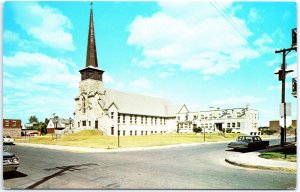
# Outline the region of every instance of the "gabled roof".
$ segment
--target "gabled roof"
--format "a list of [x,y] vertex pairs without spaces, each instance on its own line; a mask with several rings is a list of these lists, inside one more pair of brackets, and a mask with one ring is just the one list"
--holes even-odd
[[169,101],[165,99],[149,96],[134,94],[121,92],[107,89],[105,93],[105,97],[103,96],[100,98],[102,99],[106,108],[110,107],[113,103],[116,105],[119,110],[119,113],[134,114],[138,115],[159,116],[164,116],[166,117],[175,116],[182,106],[183,105],[175,105]]

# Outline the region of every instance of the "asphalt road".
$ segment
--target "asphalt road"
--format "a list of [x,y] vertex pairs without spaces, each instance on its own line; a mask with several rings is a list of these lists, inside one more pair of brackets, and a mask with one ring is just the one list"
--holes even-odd
[[296,185],[296,174],[237,167],[229,164],[223,160],[232,153],[239,153],[227,149],[225,144],[210,144],[205,145],[143,151],[108,153],[78,153],[46,149],[42,148],[22,147],[17,145],[11,146],[9,150],[13,152],[21,159],[21,164],[17,172],[4,175],[4,188],[9,189],[295,189]]

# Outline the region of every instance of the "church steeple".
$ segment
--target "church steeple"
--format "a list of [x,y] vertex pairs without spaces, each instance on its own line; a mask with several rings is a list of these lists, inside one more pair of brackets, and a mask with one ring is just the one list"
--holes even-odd
[[98,66],[97,54],[96,47],[95,34],[94,30],[93,11],[92,4],[91,2],[90,14],[89,29],[88,36],[87,49],[86,60],[86,64],[85,68],[79,71],[81,74],[81,80],[92,79],[100,81],[102,81],[102,75],[104,72],[104,71],[99,69]]
[[95,34],[94,30],[93,15],[92,3],[91,1],[90,16],[89,26],[88,39],[87,48],[86,63],[86,67],[90,66],[97,67],[98,67],[97,53],[96,49]]

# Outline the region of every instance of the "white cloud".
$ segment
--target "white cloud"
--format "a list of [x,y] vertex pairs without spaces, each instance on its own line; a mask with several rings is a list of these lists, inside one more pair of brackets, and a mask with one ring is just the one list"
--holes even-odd
[[136,90],[145,89],[151,89],[152,87],[150,81],[145,78],[140,78],[134,81],[130,84],[131,87]]
[[8,30],[5,30],[3,33],[3,39],[4,43],[13,44],[15,48],[16,47],[20,48],[24,50],[29,50],[36,51],[37,49],[37,42],[31,41],[24,39],[20,38],[20,36],[16,33],[12,31]]
[[[129,29],[130,35],[128,39],[128,44],[136,46],[142,50],[143,58],[135,59],[135,62],[142,66],[149,67],[153,65],[177,65],[186,70],[196,70],[206,75],[221,75],[239,69],[240,62],[245,59],[251,59],[260,55],[257,51],[249,48],[247,41],[218,11],[212,4],[205,2],[181,2],[177,4],[169,2],[159,2],[162,10],[149,17],[139,16],[132,22]],[[231,18],[235,20],[243,31],[248,31],[245,21],[233,16]],[[224,9],[229,7],[231,4],[221,5]],[[246,36],[252,34],[249,31]]]
[[237,106],[241,105],[245,106],[247,104],[252,104],[261,102],[265,100],[264,98],[252,96],[247,95],[245,96],[238,96],[230,97],[220,100],[216,100],[212,101],[212,105],[215,106]]
[[46,6],[42,6],[35,2],[25,2],[21,3],[14,4],[14,15],[16,23],[20,25],[26,32],[34,38],[40,41],[44,44],[49,46],[53,48],[57,48],[67,50],[75,50],[75,47],[73,43],[73,39],[72,34],[67,31],[73,27],[70,21],[65,15],[61,14],[59,10]]
[[269,45],[272,45],[273,41],[271,37],[269,35],[265,34],[263,34],[263,35],[253,43],[257,46],[258,46],[259,50],[263,52],[272,52],[274,51],[272,47]]
[[115,81],[113,77],[106,73],[103,74],[103,79],[104,83],[114,83]]
[[31,76],[26,77],[29,82],[25,83],[30,83],[38,85],[62,85],[72,87],[77,87],[79,80],[79,74],[74,74],[70,72],[67,66],[70,62],[69,60],[66,64],[65,60],[50,57],[44,54],[38,53],[17,52],[14,56],[9,57],[5,56],[3,58],[3,63],[5,67],[11,67],[18,68],[18,70],[22,70],[23,67],[27,70],[31,70],[32,72]]
[[254,22],[258,20],[260,16],[259,16],[258,12],[255,8],[251,8],[248,16],[248,20],[251,22]]

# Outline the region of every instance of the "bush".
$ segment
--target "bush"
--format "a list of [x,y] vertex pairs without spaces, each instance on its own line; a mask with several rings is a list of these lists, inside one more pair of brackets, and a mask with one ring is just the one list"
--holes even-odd
[[272,135],[278,131],[274,130],[265,130],[261,132],[263,133],[261,134],[266,135],[264,134],[268,135]]
[[193,132],[198,133],[202,132],[202,128],[200,127],[194,127],[193,130]]

